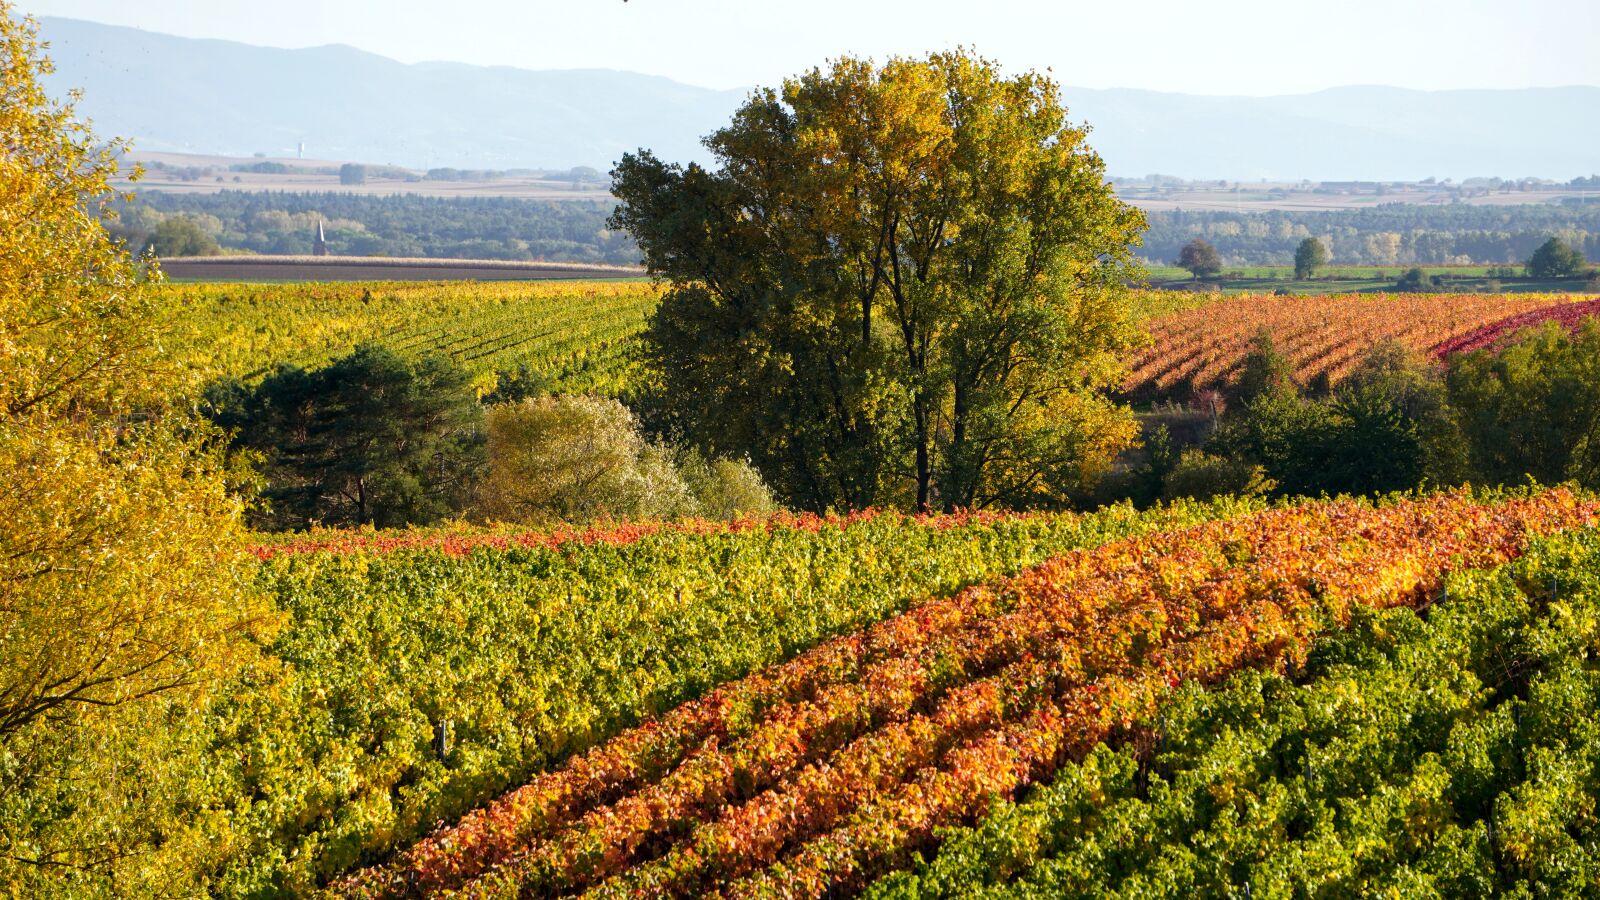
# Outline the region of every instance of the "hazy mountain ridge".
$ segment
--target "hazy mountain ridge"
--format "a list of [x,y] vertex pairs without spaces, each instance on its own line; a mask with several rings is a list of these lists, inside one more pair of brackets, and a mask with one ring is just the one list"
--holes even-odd
[[[134,137],[140,149],[202,153],[283,155],[304,141],[309,156],[423,167],[492,168],[594,166],[605,170],[621,153],[645,145],[667,160],[704,158],[698,138],[724,122],[747,92],[701,89],[656,76],[609,70],[530,70],[440,62],[408,65],[340,44],[296,51],[178,37],[78,20],[46,17],[39,22],[58,67],[52,87],[86,89],[80,110],[95,120],[99,133]],[[1116,175],[1163,173],[1193,178],[1387,180],[1486,175],[1567,178],[1600,171],[1600,87],[1427,92],[1381,87],[1348,87],[1292,97],[1211,97],[1128,89],[1066,89],[1071,118],[1093,125],[1091,141]]]

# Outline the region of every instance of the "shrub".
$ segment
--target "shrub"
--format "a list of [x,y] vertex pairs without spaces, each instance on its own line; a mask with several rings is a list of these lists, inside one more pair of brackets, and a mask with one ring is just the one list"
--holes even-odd
[[746,460],[708,459],[696,451],[684,451],[678,461],[679,471],[694,500],[696,515],[706,518],[723,520],[749,516],[760,516],[776,512],[779,507],[757,470]]
[[1530,477],[1547,484],[1571,479],[1591,488],[1600,487],[1600,322],[1592,318],[1573,336],[1558,322],[1528,332],[1495,355],[1485,350],[1452,356],[1446,381],[1451,405],[1455,406],[1474,468],[1480,477],[1497,483],[1518,483]]
[[748,462],[707,458],[691,450],[679,454],[645,439],[634,413],[615,399],[578,396],[546,396],[493,406],[488,412],[489,472],[479,490],[480,512],[495,519],[529,523],[554,521],[589,522],[604,518],[649,519],[695,516],[722,519],[773,512],[777,508],[764,482]]
[[646,442],[633,414],[615,399],[587,397],[540,397],[491,407],[488,412],[489,469],[479,491],[480,511],[494,518],[518,522],[561,521],[586,522],[606,517],[653,518],[685,513],[691,505],[690,492],[666,453]]
[[1293,374],[1293,365],[1277,348],[1270,332],[1263,328],[1252,338],[1252,350],[1242,360],[1239,372],[1235,379],[1233,392],[1236,399],[1246,403],[1268,396],[1294,393],[1297,389]]
[[1208,499],[1224,495],[1259,496],[1269,493],[1276,488],[1276,483],[1267,477],[1263,466],[1245,461],[1226,458],[1195,449],[1184,450],[1175,467],[1166,475],[1162,490],[1162,499],[1169,501],[1182,498]]
[[1348,379],[1337,385],[1326,399],[1309,399],[1292,390],[1262,391],[1218,430],[1209,447],[1226,458],[1260,464],[1281,494],[1314,496],[1321,493],[1369,494],[1416,488],[1426,479],[1454,482],[1462,472],[1464,455],[1440,385],[1427,367],[1397,343],[1388,342],[1374,346]]
[[1423,270],[1417,266],[1406,271],[1396,282],[1396,289],[1403,291],[1414,292],[1423,290],[1426,282],[1426,276]]

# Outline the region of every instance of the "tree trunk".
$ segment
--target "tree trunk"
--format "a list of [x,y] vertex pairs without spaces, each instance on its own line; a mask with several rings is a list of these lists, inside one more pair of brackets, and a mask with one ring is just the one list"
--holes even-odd
[[[952,439],[947,458],[946,473],[947,479],[951,465],[961,465],[964,458],[965,444],[967,434],[966,419],[968,412],[968,392],[965,384],[959,376],[955,379],[953,398],[952,419]],[[966,484],[950,485],[949,495],[945,499],[945,512],[954,512],[956,504],[970,496],[972,488]],[[977,478],[974,472],[969,478]],[[963,476],[964,482],[970,476]]]
[[930,512],[931,467],[928,426],[928,403],[924,392],[919,388],[916,392],[914,400],[914,421],[916,450],[917,512],[922,513]]

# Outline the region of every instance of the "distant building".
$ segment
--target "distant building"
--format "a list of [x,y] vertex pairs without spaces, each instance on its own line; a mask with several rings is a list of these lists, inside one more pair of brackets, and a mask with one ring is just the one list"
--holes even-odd
[[319,221],[317,229],[316,237],[313,244],[312,255],[318,257],[324,257],[329,255],[329,249],[326,241],[323,222]]

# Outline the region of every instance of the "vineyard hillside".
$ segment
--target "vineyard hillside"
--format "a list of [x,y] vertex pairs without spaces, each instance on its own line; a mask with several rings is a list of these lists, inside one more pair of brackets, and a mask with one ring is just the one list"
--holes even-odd
[[[1502,500],[1477,500],[1461,494],[1370,504],[1342,500],[1236,513],[1069,550],[1042,564],[944,598],[932,597],[849,634],[720,686],[541,772],[517,789],[379,865],[335,882],[335,894],[356,897],[460,896],[725,897],[824,897],[853,893],[939,844],[946,828],[973,822],[997,800],[1078,772],[1079,760],[1139,743],[1140,727],[1161,709],[1241,673],[1304,673],[1319,642],[1382,611],[1437,602],[1450,574],[1495,567],[1519,556],[1540,536],[1595,524],[1600,504],[1562,490]],[[627,616],[608,628],[637,628]],[[1074,845],[1070,823],[1059,840]]]
[[362,343],[376,343],[406,355],[433,353],[448,356],[476,376],[481,391],[493,390],[497,373],[518,373],[557,393],[620,393],[630,379],[627,346],[658,302],[657,288],[638,282],[481,283],[366,283],[256,285],[234,284],[171,284],[163,286],[175,356],[207,378],[233,375],[250,381],[281,362],[314,368]]
[[[180,775],[207,779],[204,813],[174,852],[202,833],[219,851],[204,873],[220,896],[307,895],[346,871],[374,863],[534,776],[616,751],[594,749],[621,734],[690,740],[679,728],[718,727],[672,710],[827,641],[927,603],[1075,550],[1259,510],[1258,501],[1223,500],[1138,513],[1122,506],[1095,513],[980,514],[922,517],[868,511],[841,517],[790,516],[735,522],[640,523],[542,531],[457,527],[403,532],[326,531],[259,542],[258,586],[284,614],[283,626],[263,649],[267,663],[218,688],[205,708],[174,712],[201,752]],[[742,716],[759,716],[768,699],[750,698],[750,705],[724,708],[732,728]],[[178,863],[157,854],[150,870]],[[635,755],[620,764],[649,764]]]
[[[161,289],[168,299],[168,324],[177,356],[205,377],[236,376],[251,381],[282,362],[313,368],[367,341],[410,355],[445,354],[474,374],[481,392],[493,391],[498,376],[532,379],[547,392],[621,394],[635,377],[630,345],[659,300],[659,289],[643,282],[484,283],[366,283],[334,284],[168,284]],[[1374,341],[1392,337],[1416,351],[1442,357],[1458,350],[1491,346],[1511,330],[1553,319],[1571,325],[1598,310],[1594,301],[1567,295],[1246,296],[1213,298],[1191,292],[1139,291],[1131,314],[1148,329],[1152,341],[1132,359],[1125,392],[1132,400],[1187,399],[1200,390],[1225,386],[1249,351],[1256,334],[1265,328],[1305,383],[1339,380]]]
[[1226,388],[1262,331],[1270,335],[1276,349],[1288,359],[1301,383],[1336,382],[1353,369],[1367,348],[1389,338],[1423,355],[1469,336],[1497,331],[1497,324],[1508,320],[1534,322],[1588,298],[1563,295],[1395,294],[1391,295],[1235,296],[1152,318],[1148,324],[1151,342],[1133,361],[1124,392],[1136,400],[1187,400],[1200,391]]
[[1526,556],[1494,571],[1448,575],[1434,606],[1359,613],[1348,630],[1316,640],[1303,667],[1281,673],[1251,671],[1232,676],[1213,690],[1186,683],[1129,730],[1136,738],[1120,749],[1099,746],[1021,803],[1000,802],[976,827],[952,831],[938,854],[876,884],[865,895],[873,900],[921,898],[1292,896],[1543,897],[1585,895],[1600,872],[1593,802],[1600,769],[1600,688],[1590,656],[1600,633],[1600,535],[1590,530],[1537,542]]

